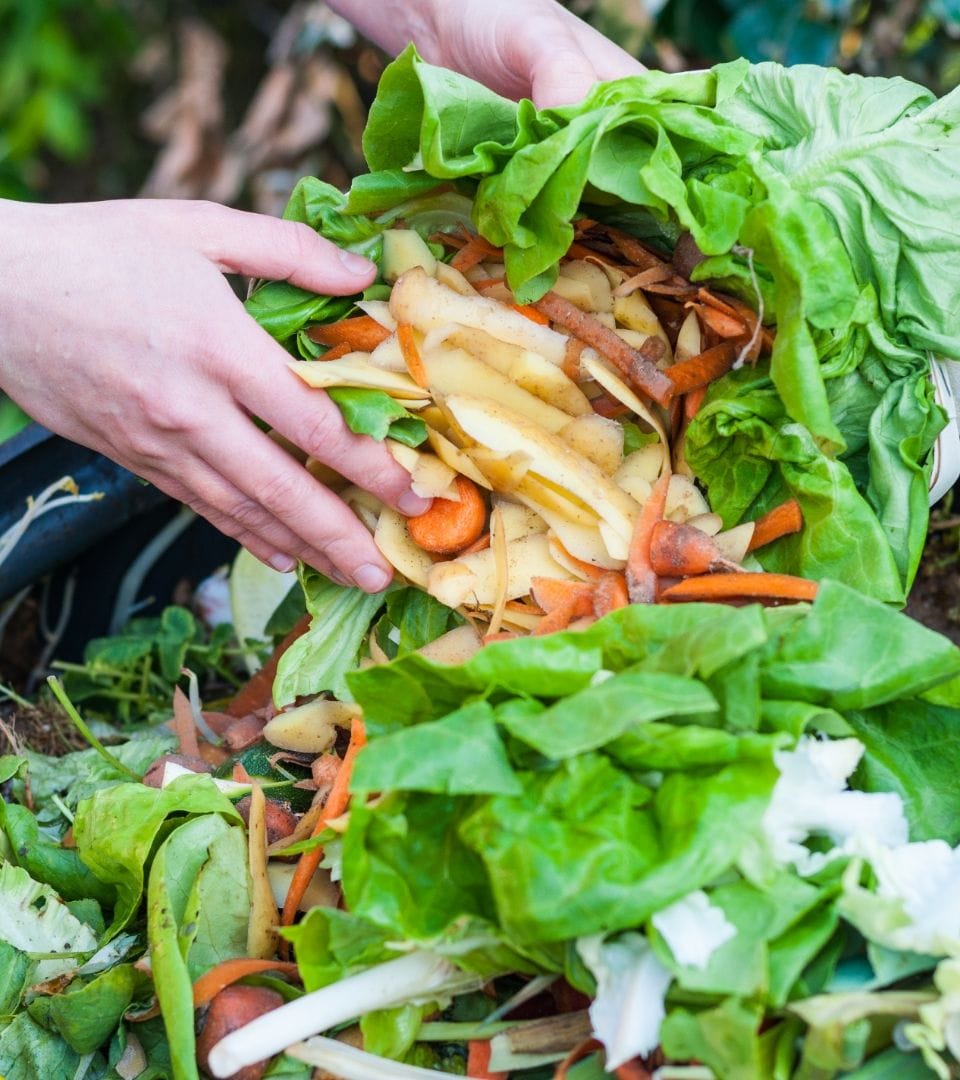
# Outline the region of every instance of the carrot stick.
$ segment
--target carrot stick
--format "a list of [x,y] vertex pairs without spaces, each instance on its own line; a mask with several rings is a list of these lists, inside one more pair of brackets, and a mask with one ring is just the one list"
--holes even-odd
[[307,332],[308,337],[316,343],[331,346],[337,346],[344,343],[348,344],[352,350],[369,352],[389,337],[391,333],[367,314],[341,320],[336,323],[311,327]]
[[657,575],[651,563],[651,546],[654,529],[663,516],[670,479],[670,473],[664,473],[657,481],[636,520],[629,550],[626,569],[626,581],[629,599],[633,603],[654,603],[656,599]]
[[706,393],[708,387],[704,386],[688,392],[684,396],[684,418],[688,423],[694,419],[702,406]]
[[[321,814],[311,834],[316,837],[325,829],[328,822],[340,816],[347,808],[349,800],[349,786],[353,765],[357,755],[366,742],[365,728],[362,719],[356,717],[352,722],[349,744]],[[283,927],[292,925],[302,899],[323,857],[323,847],[316,847],[301,854],[289,886],[282,911],[280,923]],[[289,944],[285,942],[281,945],[281,951],[286,953]]]
[[486,518],[486,504],[478,486],[466,477],[459,475],[455,478],[460,501],[449,500],[440,497],[434,498],[431,507],[424,513],[407,519],[407,526],[411,539],[424,550],[436,554],[447,554],[457,552],[476,541],[483,534]]
[[195,721],[189,701],[179,686],[174,689],[173,704],[173,713],[174,725],[179,744],[179,750],[181,754],[195,757],[200,757],[200,752]]
[[596,582],[594,589],[594,613],[596,617],[600,618],[613,611],[628,605],[630,601],[625,578],[623,574],[615,571],[610,571],[603,574]]
[[682,394],[704,387],[730,370],[737,356],[737,345],[731,341],[724,341],[687,360],[674,364],[667,370],[666,375],[673,384],[674,393]]
[[502,259],[503,255],[502,250],[496,247],[477,233],[451,258],[450,266],[464,274],[472,268],[487,259]]
[[200,976],[193,985],[193,1003],[195,1009],[205,1006],[223,989],[248,976],[266,971],[275,971],[292,978],[300,980],[299,970],[296,963],[266,959],[236,958],[221,962]]
[[658,576],[669,577],[687,577],[724,570],[736,573],[740,567],[724,557],[712,538],[694,526],[666,521],[658,521],[653,528],[650,549],[651,565]]
[[407,323],[400,323],[397,328],[397,338],[401,353],[409,373],[418,386],[427,389],[429,384],[427,375],[417,343],[414,329],[412,325]]
[[[642,351],[632,348],[615,332],[599,321],[595,316],[582,311],[569,301],[553,292],[549,292],[533,305],[537,310],[581,340],[594,348],[617,367],[641,392],[663,405],[667,405],[675,392],[674,384]],[[655,338],[649,340],[660,341]]]
[[309,629],[311,618],[310,614],[305,614],[277,647],[267,662],[236,694],[226,708],[226,712],[232,717],[242,717],[256,710],[272,703],[272,689],[279,661],[285,651],[301,636]]
[[468,1040],[468,1053],[466,1067],[466,1075],[477,1080],[506,1080],[509,1074],[503,1071],[491,1071],[489,1067],[491,1054],[491,1041],[484,1039]]
[[773,508],[755,522],[755,529],[747,551],[752,551],[786,535],[801,531],[804,523],[801,509],[797,500],[791,499]]
[[550,319],[531,305],[512,304],[508,306],[532,321],[541,325],[549,325]]
[[572,608],[572,615],[576,617],[593,614],[593,604],[594,588],[593,584],[579,581],[534,576],[531,580],[531,595],[536,604],[548,614],[568,606]]
[[660,599],[670,601],[722,601],[734,599],[761,599],[792,602],[811,601],[816,597],[818,588],[817,583],[807,579],[782,574],[741,572],[708,574],[689,578],[668,587],[661,594]]

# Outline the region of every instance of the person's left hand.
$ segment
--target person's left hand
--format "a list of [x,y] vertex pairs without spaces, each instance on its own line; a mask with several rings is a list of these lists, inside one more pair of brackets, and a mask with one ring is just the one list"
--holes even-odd
[[333,0],[331,5],[386,51],[397,53],[412,39],[425,60],[461,72],[503,95],[517,99],[529,96],[540,108],[579,102],[596,82],[636,74],[646,70],[637,60],[553,0],[395,0],[384,0],[374,5],[367,0]]

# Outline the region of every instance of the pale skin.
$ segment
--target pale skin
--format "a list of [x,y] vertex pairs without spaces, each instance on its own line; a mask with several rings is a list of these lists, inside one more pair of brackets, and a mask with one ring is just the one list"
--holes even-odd
[[[42,206],[0,200],[0,386],[37,420],[65,437],[101,452],[185,503],[270,565],[285,571],[299,558],[342,583],[377,592],[390,581],[390,568],[350,509],[253,424],[256,415],[296,445],[407,515],[422,513],[430,504],[411,491],[409,477],[380,444],[349,432],[326,394],[307,388],[287,368],[288,355],[247,314],[222,274],[233,273],[290,282],[317,292],[348,295],[360,291],[374,279],[375,267],[365,259],[340,251],[308,227],[206,203],[140,200]],[[330,5],[391,53],[413,39],[426,59],[454,68],[511,97],[532,96],[540,107],[578,101],[595,81],[642,71],[636,61],[550,0],[338,0]]]

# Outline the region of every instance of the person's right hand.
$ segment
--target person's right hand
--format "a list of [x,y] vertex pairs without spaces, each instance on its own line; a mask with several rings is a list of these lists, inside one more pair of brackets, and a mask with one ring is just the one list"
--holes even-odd
[[362,257],[342,252],[304,225],[201,203],[145,200],[45,206],[0,201],[0,386],[34,418],[67,438],[98,450],[187,504],[276,569],[291,569],[296,557],[341,581],[375,592],[387,585],[391,571],[367,531],[344,504],[252,422],[259,417],[296,445],[405,514],[422,513],[430,503],[411,492],[409,477],[380,443],[350,433],[327,395],[309,388],[286,367],[290,356],[248,316],[223,276],[225,271],[290,282],[318,292],[347,295],[364,289],[374,277],[374,266]]

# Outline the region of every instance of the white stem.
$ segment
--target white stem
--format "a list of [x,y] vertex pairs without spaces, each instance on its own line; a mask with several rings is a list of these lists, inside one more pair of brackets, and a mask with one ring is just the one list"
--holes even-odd
[[228,1077],[242,1068],[268,1058],[292,1045],[335,1026],[356,1019],[370,1011],[394,1007],[414,999],[430,999],[431,994],[463,980],[463,973],[445,958],[429,952],[416,952],[379,965],[303,996],[259,1017],[228,1035],[213,1047],[209,1055],[209,1069],[216,1078]]
[[321,1037],[316,1037],[287,1049],[288,1055],[343,1080],[436,1080],[439,1074],[436,1070],[407,1065],[369,1053],[337,1040]]

